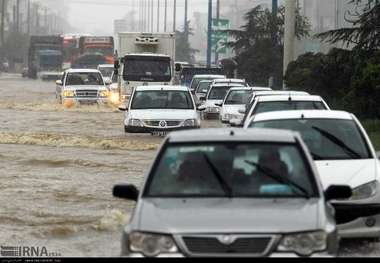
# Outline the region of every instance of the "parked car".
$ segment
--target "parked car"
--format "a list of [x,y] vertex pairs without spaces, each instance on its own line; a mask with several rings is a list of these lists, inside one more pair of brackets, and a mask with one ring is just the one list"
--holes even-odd
[[248,127],[253,128],[268,128],[294,130],[300,133],[314,158],[325,190],[331,185],[340,184],[349,185],[353,190],[353,196],[349,199],[344,200],[340,199],[334,201],[333,204],[337,210],[339,234],[344,238],[373,238],[377,240],[380,236],[380,190],[379,186],[380,174],[380,167],[378,158],[373,146],[366,132],[356,117],[351,113],[336,111],[285,111],[265,113],[256,115],[252,118]]
[[204,119],[215,118],[219,118],[221,107],[216,105],[220,105],[223,101],[226,96],[226,95],[231,88],[238,87],[244,87],[240,84],[237,84],[233,83],[231,84],[217,84],[211,85],[209,90],[206,96],[200,98],[200,101],[204,103],[198,108],[203,110],[203,117]]
[[100,72],[98,70],[88,69],[69,69],[64,72],[61,80],[56,80],[56,97],[60,103],[66,103],[71,102],[75,104],[77,103],[84,104],[95,104],[93,103],[103,104],[108,103],[109,91],[106,86],[106,85],[110,83],[105,83]]
[[223,79],[227,78],[223,75],[195,75],[192,80],[190,84],[190,89],[193,95],[194,93],[195,95],[195,90],[198,85],[199,82],[203,80],[210,80],[219,79]]
[[164,135],[168,132],[176,130],[189,129],[195,129],[200,128],[200,120],[196,105],[188,88],[180,86],[143,86],[141,87],[137,87],[134,91],[127,109],[120,108],[120,110],[126,111],[124,124],[126,133],[156,133],[160,135]]
[[331,199],[351,197],[351,189],[346,186],[332,186],[323,193],[317,170],[307,149],[299,135],[290,131],[264,130],[251,130],[211,129],[209,130],[173,132],[167,137],[157,155],[140,191],[134,185],[116,185],[113,191],[114,196],[138,202],[130,220],[123,232],[121,255],[129,257],[255,257],[298,256],[304,257],[336,255],[339,242],[337,234],[333,208],[327,203]]
[[236,88],[231,88],[224,99],[223,103],[215,105],[221,107],[220,116],[220,121],[224,124],[229,124],[230,120],[233,119],[239,118],[239,109],[245,106],[249,99],[250,95],[254,92],[271,90],[270,88],[260,87],[238,87]]

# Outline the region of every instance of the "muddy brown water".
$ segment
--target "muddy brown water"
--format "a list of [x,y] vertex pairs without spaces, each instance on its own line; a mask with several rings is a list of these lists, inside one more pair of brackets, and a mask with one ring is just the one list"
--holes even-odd
[[[54,93],[55,83],[24,79],[17,75],[3,74],[0,79],[0,246],[44,246],[51,252],[57,252],[66,257],[114,257],[119,255],[122,226],[128,222],[134,203],[112,198],[112,186],[118,183],[131,183],[139,185],[151,162],[162,139],[148,135],[125,135],[122,126],[123,114],[113,107],[84,106],[79,108],[67,109],[57,104]],[[342,247],[342,255],[379,256],[379,245],[357,241],[344,243]],[[219,127],[217,120],[203,123],[207,127]]]

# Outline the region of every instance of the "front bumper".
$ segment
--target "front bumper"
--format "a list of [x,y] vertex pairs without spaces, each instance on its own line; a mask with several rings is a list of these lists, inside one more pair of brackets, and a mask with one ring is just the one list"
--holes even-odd
[[109,99],[105,97],[87,98],[79,98],[74,97],[70,98],[63,98],[63,102],[65,105],[65,102],[72,102],[75,104],[99,104],[104,105],[109,103]]
[[145,133],[164,132],[168,132],[185,130],[200,129],[200,127],[199,126],[191,127],[184,127],[166,128],[157,128],[145,127],[129,126],[125,126],[125,132],[130,133]]

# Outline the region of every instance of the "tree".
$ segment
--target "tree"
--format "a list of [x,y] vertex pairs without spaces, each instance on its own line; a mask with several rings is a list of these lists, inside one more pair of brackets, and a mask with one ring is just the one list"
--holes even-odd
[[[238,53],[235,59],[238,64],[238,71],[239,75],[255,85],[268,86],[268,79],[273,75],[275,86],[279,87],[282,83],[283,67],[284,26],[285,16],[285,8],[281,5],[277,16],[273,16],[272,12],[267,9],[263,9],[260,5],[250,10],[245,16],[246,24],[239,30],[226,30],[235,40],[226,44]],[[310,25],[307,18],[303,17],[297,12],[296,34],[297,38],[302,38],[309,35]]]
[[195,63],[195,53],[199,52],[198,50],[191,48],[191,46],[189,40],[189,36],[193,35],[193,29],[189,27],[190,21],[188,21],[187,24],[186,28],[183,29],[183,31],[176,31],[176,60],[179,61],[183,61],[191,63]]
[[352,27],[331,30],[317,35],[315,36],[322,39],[322,40],[333,44],[341,42],[347,46],[354,45],[354,49],[359,50],[363,50],[371,52],[378,50],[380,47],[380,3],[377,1],[367,1],[363,4],[363,0],[353,0],[352,3],[356,3],[356,9],[354,13],[347,13],[352,18],[345,18],[348,22],[352,23]]

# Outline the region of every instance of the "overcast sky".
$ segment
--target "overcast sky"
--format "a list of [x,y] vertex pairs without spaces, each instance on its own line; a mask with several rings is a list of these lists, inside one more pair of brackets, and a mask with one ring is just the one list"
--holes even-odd
[[[79,33],[104,34],[113,34],[113,20],[122,18],[134,8],[138,15],[138,2],[143,0],[64,0],[68,2],[70,10],[69,15],[69,22],[81,32]],[[207,0],[188,0],[189,4],[189,19],[191,19],[191,14],[195,11],[207,11]],[[182,27],[183,23],[184,9],[184,0],[177,0],[177,23],[178,27]],[[168,0],[168,19],[169,23],[168,27],[172,29],[173,5],[174,0]],[[163,18],[165,0],[160,0],[161,10],[161,14]],[[155,13],[157,11],[156,7],[158,0],[153,0],[155,4]]]

